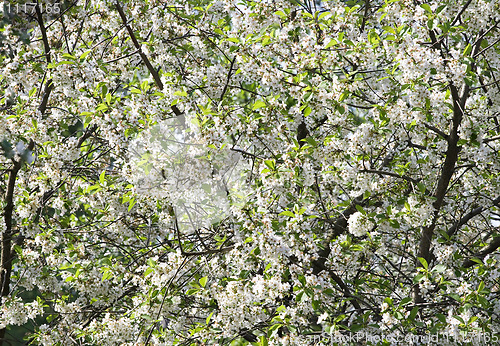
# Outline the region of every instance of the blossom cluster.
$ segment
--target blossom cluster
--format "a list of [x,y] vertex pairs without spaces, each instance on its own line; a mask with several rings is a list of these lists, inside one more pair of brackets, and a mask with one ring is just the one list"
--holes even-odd
[[34,23],[21,14],[10,22],[0,21],[0,170],[2,258],[0,272],[2,302],[0,312],[0,338],[26,332],[33,344],[48,345],[69,343],[119,345],[145,344],[168,345],[255,343],[274,345],[307,345],[312,334],[350,330],[419,333],[499,332],[498,216],[500,211],[500,148],[498,73],[500,66],[499,1],[320,1],[300,3],[295,1],[118,1],[93,0],[70,5],[57,20],[41,12]]

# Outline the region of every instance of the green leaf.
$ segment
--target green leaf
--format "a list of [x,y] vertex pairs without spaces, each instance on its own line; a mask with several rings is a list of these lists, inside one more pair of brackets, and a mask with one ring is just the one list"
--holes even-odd
[[272,266],[272,264],[270,263],[268,263],[265,268],[264,271],[265,272],[267,272]]
[[366,211],[364,210],[362,206],[358,205],[355,206],[355,207],[361,214],[366,215]]
[[353,324],[349,329],[351,332],[356,333],[364,328],[363,325],[359,324]]
[[442,323],[447,323],[446,320],[446,316],[440,313],[437,313],[436,316]]
[[275,168],[275,164],[274,160],[265,160],[264,162],[266,166],[270,168],[272,170],[276,169]]
[[270,332],[272,332],[280,328],[281,326],[282,328],[282,324],[274,324],[270,326],[268,330]]
[[472,45],[470,44],[468,44],[464,50],[463,55],[463,56],[467,56],[471,53],[472,49]]
[[295,214],[293,212],[286,210],[288,211],[284,211],[279,214],[280,215],[292,217],[295,217]]
[[72,55],[68,53],[64,53],[63,52],[62,57],[67,58],[73,60],[77,60],[75,59],[77,58]]
[[306,280],[304,276],[300,274],[299,273],[298,278],[299,282],[304,286],[306,285]]
[[19,256],[23,255],[22,254],[22,250],[23,251],[21,246],[17,245],[14,245],[14,249]]
[[193,295],[199,292],[199,289],[189,289],[188,291],[187,289],[186,295]]
[[470,260],[478,264],[482,265],[483,263],[480,259],[476,258],[471,258]]
[[413,282],[416,283],[420,282],[425,276],[424,274],[420,273],[418,274],[413,278]]
[[312,111],[310,107],[308,106],[304,109],[304,113],[303,113],[305,117],[306,117],[311,114]]
[[330,12],[326,11],[322,13],[321,13],[318,18],[318,21],[322,20],[323,18],[331,14]]
[[109,268],[105,268],[105,270],[102,277],[102,281],[108,280],[108,279],[112,278],[113,275],[111,270]]
[[175,90],[174,95],[183,97],[187,96],[187,92],[185,91],[176,91]]
[[200,279],[199,280],[200,285],[203,287],[205,287],[208,279],[205,275],[205,277],[203,277]]
[[473,316],[469,319],[468,323],[469,325],[478,319],[478,318],[477,316]]
[[91,51],[92,50],[88,50],[82,54],[79,59],[81,60],[79,61],[83,61]]
[[334,322],[338,322],[337,323],[342,321],[342,320],[346,319],[347,316],[345,314],[341,314],[339,315],[334,318]]
[[315,139],[311,137],[308,137],[304,139],[311,147],[317,147],[318,145],[318,144]]
[[105,178],[105,171],[104,171],[100,174],[99,178],[99,182],[102,184],[104,184]]
[[408,202],[406,200],[404,204],[404,205],[407,210],[410,211],[411,211],[411,208]]
[[325,46],[324,49],[327,49],[333,46],[338,44],[338,43],[335,39],[331,39]]
[[395,29],[389,26],[383,26],[382,29],[387,32],[394,34],[396,34],[396,33]]
[[432,10],[429,4],[421,4],[420,7],[424,9],[427,13],[432,14]]
[[304,296],[304,291],[299,292],[296,296],[296,300],[297,302],[301,302],[302,300],[303,294]]
[[128,212],[130,212],[133,207],[134,206],[136,202],[134,198],[131,198],[129,202]]
[[399,305],[402,306],[406,305],[412,301],[412,298],[408,297],[406,297],[402,299]]
[[265,102],[261,100],[257,100],[254,104],[252,108],[252,110],[256,110],[262,108],[266,106],[266,103]]
[[416,306],[414,307],[413,307],[408,318],[410,321],[414,321],[415,318],[418,312],[419,308],[420,307]]
[[209,323],[214,312],[212,311],[206,319],[206,325],[209,325]]
[[459,321],[463,324],[465,324],[465,322],[462,317],[455,315],[453,315],[453,318],[457,319]]
[[96,111],[106,111],[108,110],[108,106],[104,104],[102,104],[102,103],[98,105],[96,109]]
[[421,258],[423,257],[418,257],[418,259],[422,265],[424,269],[428,270],[426,269],[428,269],[428,264],[426,260],[427,259]]
[[421,183],[417,183],[417,186],[420,192],[423,194],[425,193],[426,189],[425,185]]
[[344,91],[339,98],[339,102],[341,102],[348,98],[349,94],[349,92],[348,91]]
[[488,308],[490,305],[489,301],[483,296],[482,295],[478,295],[477,298],[482,307]]

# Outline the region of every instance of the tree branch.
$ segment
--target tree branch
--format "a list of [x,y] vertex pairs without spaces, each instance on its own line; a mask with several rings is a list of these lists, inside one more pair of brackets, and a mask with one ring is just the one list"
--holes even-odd
[[[41,33],[44,46],[44,50],[47,62],[49,65],[51,62],[50,45],[49,45],[45,26],[44,25],[42,14],[38,4],[36,4],[35,9],[37,16],[37,21],[39,25]],[[38,109],[43,116],[47,108],[48,100],[53,87],[52,80],[53,79],[49,79],[45,84],[44,90],[41,103],[38,108]]]
[[468,259],[463,262],[462,266],[465,268],[469,268],[478,263],[472,259],[478,259],[482,261],[486,255],[492,253],[500,247],[500,237],[498,234],[497,236],[493,238],[489,245],[488,245]]
[[227,80],[223,90],[220,97],[220,101],[222,101],[224,96],[226,92],[230,81],[233,68],[236,59],[236,55],[231,62],[227,77]]
[[[12,252],[13,224],[14,196],[15,185],[18,173],[22,166],[22,158],[17,159],[13,158],[13,166],[10,171],[5,198],[4,220],[5,226],[5,231],[0,236],[1,249],[0,260],[0,299],[9,295],[10,291],[10,284],[12,269],[12,263],[16,252]],[[0,346],[3,344],[6,329],[2,328],[0,331]],[[34,142],[31,140],[28,146],[28,150],[33,150],[34,146]]]
[[[447,231],[447,235],[451,237],[452,236],[464,225],[470,220],[476,216],[480,214],[485,210],[488,208],[486,208],[481,206],[474,209],[464,216],[457,222]],[[497,206],[500,202],[500,197],[498,197],[492,202],[493,206]]]
[[419,182],[415,179],[411,177],[404,175],[400,175],[396,173],[388,171],[377,170],[371,169],[363,169],[359,171],[362,173],[373,173],[375,174],[389,176],[405,180],[411,183],[416,184]]
[[[161,81],[159,74],[153,66],[146,55],[142,50],[141,45],[138,41],[132,29],[128,23],[126,16],[119,2],[120,1],[116,1],[115,5],[123,22],[136,49],[137,49],[140,56],[153,78],[157,87],[162,91],[164,87]],[[182,113],[176,105],[172,105],[171,107],[177,117],[182,114]]]
[[360,32],[363,32],[366,24],[367,18],[369,14],[370,6],[370,0],[365,0],[365,7],[362,22],[360,29]]
[[[448,143],[445,159],[434,196],[435,200],[433,204],[434,210],[434,216],[431,224],[423,229],[419,245],[417,257],[421,257],[430,263],[430,247],[439,213],[451,179],[455,170],[455,166],[458,159],[458,154],[461,148],[458,145],[459,135],[458,130],[463,118],[466,101],[469,95],[470,87],[464,83],[461,95],[459,95],[457,88],[450,82],[450,89],[453,101],[453,110],[452,129],[447,139]],[[414,303],[422,303],[423,299],[420,294],[420,289],[418,285],[414,286]],[[474,48],[474,53],[479,50],[481,41],[479,40]],[[423,267],[419,260],[416,262],[417,267]],[[471,64],[471,70],[475,69],[474,64]]]

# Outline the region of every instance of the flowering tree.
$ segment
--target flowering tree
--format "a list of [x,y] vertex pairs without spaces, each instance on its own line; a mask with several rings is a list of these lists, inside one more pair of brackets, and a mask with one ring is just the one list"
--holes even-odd
[[367,333],[384,335],[386,345],[401,337],[445,334],[454,337],[480,333],[500,333],[499,261],[500,177],[500,3],[494,0],[424,1],[395,0],[331,1],[140,1],[76,0],[56,2],[4,2],[0,45],[1,151],[1,275],[0,345],[24,340],[39,345],[204,344],[304,345],[327,341],[326,334]]

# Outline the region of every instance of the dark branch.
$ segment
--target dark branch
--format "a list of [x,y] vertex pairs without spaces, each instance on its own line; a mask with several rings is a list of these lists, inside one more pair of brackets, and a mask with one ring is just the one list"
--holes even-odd
[[469,268],[478,263],[472,259],[477,259],[482,261],[488,254],[492,253],[497,250],[500,246],[500,236],[498,235],[494,237],[490,244],[485,247],[480,251],[477,253],[473,255],[473,257],[468,259],[463,262],[462,266],[465,268]]

